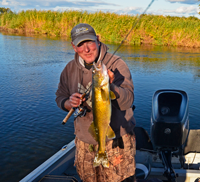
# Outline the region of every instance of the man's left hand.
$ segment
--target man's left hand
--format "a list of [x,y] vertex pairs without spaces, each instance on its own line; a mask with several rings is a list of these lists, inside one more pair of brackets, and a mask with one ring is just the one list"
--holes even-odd
[[113,72],[111,70],[107,70],[109,78],[110,85],[112,82],[113,82],[115,77]]

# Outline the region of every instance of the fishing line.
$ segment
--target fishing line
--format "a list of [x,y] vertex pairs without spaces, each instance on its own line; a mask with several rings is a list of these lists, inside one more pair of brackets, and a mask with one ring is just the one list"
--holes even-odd
[[135,27],[142,17],[151,6],[155,0],[152,0],[145,10],[144,11],[139,17],[138,19],[133,25],[131,29],[125,37],[121,42],[120,44],[114,52],[111,57],[108,61],[108,63],[111,59],[119,49],[128,36]]

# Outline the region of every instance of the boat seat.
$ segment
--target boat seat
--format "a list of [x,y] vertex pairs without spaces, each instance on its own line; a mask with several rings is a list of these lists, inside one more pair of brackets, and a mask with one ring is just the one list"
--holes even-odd
[[153,151],[153,146],[149,136],[147,132],[144,128],[140,127],[135,127],[134,130],[136,137],[136,150],[140,150],[145,149],[151,151]]

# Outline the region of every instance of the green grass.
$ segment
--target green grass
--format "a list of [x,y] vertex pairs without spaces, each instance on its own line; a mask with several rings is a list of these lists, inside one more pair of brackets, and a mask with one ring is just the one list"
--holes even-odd
[[[34,34],[46,34],[50,36],[64,36],[68,39],[70,39],[70,31],[76,24],[81,23],[87,23],[91,25],[95,28],[96,32],[100,37],[100,40],[109,42],[114,43],[120,43],[131,29],[134,23],[138,20],[138,16],[123,15],[119,15],[114,13],[105,13],[100,11],[95,13],[90,13],[86,11],[67,11],[63,12],[55,11],[46,11],[29,10],[16,13],[11,12],[0,15],[0,27],[1,27],[7,30],[12,30],[24,32],[27,34],[31,33]],[[136,26],[127,38],[125,42],[127,44],[149,44],[158,45],[177,46],[200,47],[200,19],[193,17],[177,17],[157,15],[144,15]]]

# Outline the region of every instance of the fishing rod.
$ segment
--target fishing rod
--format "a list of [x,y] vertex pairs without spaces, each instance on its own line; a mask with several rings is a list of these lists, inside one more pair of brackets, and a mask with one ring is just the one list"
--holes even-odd
[[[77,116],[85,110],[81,107],[80,106],[80,105],[77,107],[72,107],[66,116],[63,120],[62,124],[64,125],[68,120],[70,117],[78,107],[79,111],[78,112],[80,113],[77,113]],[[82,100],[86,95],[89,90],[90,92],[90,90],[92,86],[92,84],[89,84],[91,85],[87,88],[89,89],[85,89],[87,90],[81,95],[80,99]]]
[[[135,22],[130,30],[123,40],[122,40],[120,44],[114,52],[108,61],[108,63],[119,49],[123,43],[129,35],[131,32],[135,27],[142,17],[150,7],[153,3],[156,0],[152,0],[145,10],[144,11],[139,17],[137,21]],[[72,107],[66,116],[63,120],[62,124],[64,125],[68,120],[70,117],[78,107],[79,109],[79,111],[82,112],[82,107],[81,109],[80,105],[76,108]],[[87,92],[91,89],[92,83],[89,88],[82,94],[81,99],[81,100],[85,97]]]
[[119,49],[123,43],[129,35],[131,32],[135,27],[142,17],[151,6],[155,0],[152,0],[145,10],[144,11],[139,17],[137,21],[135,22],[130,30],[123,40],[122,40],[120,44],[114,52],[111,57],[108,61],[108,63],[111,59]]

